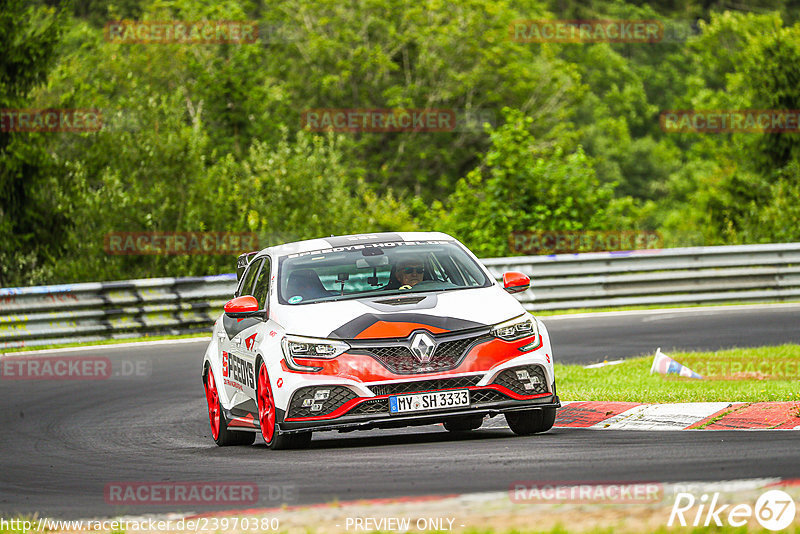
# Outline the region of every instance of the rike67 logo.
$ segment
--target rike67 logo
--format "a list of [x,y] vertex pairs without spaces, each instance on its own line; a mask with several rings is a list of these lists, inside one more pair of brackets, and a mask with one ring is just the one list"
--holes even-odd
[[676,494],[675,501],[667,525],[671,527],[677,522],[682,526],[710,526],[712,523],[717,526],[729,525],[735,527],[742,527],[754,518],[763,528],[772,531],[778,531],[787,528],[794,520],[796,512],[796,506],[792,497],[787,493],[781,490],[769,490],[761,495],[756,501],[754,506],[747,504],[723,504],[719,503],[720,493],[716,492],[711,496],[705,493],[698,499],[692,494],[682,492]]

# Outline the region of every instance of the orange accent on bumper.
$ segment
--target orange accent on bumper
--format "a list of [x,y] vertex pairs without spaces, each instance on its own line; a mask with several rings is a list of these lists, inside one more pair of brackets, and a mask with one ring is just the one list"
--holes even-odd
[[522,353],[517,349],[530,343],[530,338],[509,342],[498,339],[489,340],[474,347],[459,366],[451,370],[437,373],[396,374],[387,369],[376,360],[368,355],[344,353],[331,360],[294,358],[298,364],[323,368],[317,372],[306,372],[289,370],[284,361],[280,361],[282,368],[285,372],[304,374],[327,375],[362,382],[372,382],[384,380],[423,378],[435,378],[443,376],[473,372],[485,372],[510,360],[540,349],[543,343],[539,335],[539,345],[534,349]]

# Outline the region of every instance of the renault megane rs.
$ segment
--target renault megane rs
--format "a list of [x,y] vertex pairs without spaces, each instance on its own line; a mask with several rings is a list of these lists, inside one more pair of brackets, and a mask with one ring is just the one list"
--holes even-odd
[[272,247],[240,256],[237,263],[238,288],[216,323],[204,358],[202,372],[213,439],[219,445],[252,444],[258,432],[272,449],[305,447],[315,431],[371,429],[442,423],[449,432],[465,432],[480,427],[485,418],[503,414],[512,431],[523,436],[551,429],[558,406],[551,345],[544,324],[527,312],[511,294],[527,290],[531,280],[523,273],[507,272],[499,284],[473,254],[454,238],[442,233],[383,233],[315,239]]

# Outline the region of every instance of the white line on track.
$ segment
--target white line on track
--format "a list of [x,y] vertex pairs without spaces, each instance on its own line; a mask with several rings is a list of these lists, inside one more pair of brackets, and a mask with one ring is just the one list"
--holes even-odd
[[136,347],[145,346],[154,346],[193,343],[198,343],[202,341],[208,343],[211,339],[210,335],[203,337],[198,337],[168,340],[164,340],[144,341],[120,343],[60,348],[25,351],[12,352],[0,354],[0,358],[8,356],[20,356],[46,354],[51,354],[65,352],[83,352],[91,350],[95,350]]
[[626,361],[621,359],[619,360],[607,361],[607,360],[602,362],[584,366],[585,369],[592,369],[599,368],[621,364]]
[[730,406],[730,402],[698,402],[694,403],[654,404],[637,406],[594,425],[589,428],[613,430],[617,429],[632,430],[682,430],[693,424]]
[[[796,309],[800,312],[800,303],[778,303],[772,304],[733,305],[713,306],[706,306],[679,308],[665,308],[659,309],[594,312],[557,315],[547,315],[538,317],[545,322],[555,320],[559,320],[629,316],[641,316],[667,314],[684,314],[688,313],[703,314],[721,314],[730,312],[754,310],[771,310]],[[533,314],[536,315],[534,310]]]

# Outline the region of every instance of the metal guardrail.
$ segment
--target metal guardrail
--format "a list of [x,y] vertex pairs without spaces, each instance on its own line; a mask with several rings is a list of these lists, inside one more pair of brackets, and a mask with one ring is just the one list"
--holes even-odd
[[[775,301],[800,298],[800,243],[730,246],[496,258],[482,260],[498,280],[506,270],[520,271],[532,277],[532,288],[517,296],[529,311],[680,303],[695,304],[734,301]],[[17,288],[0,288],[0,348],[139,337],[146,334],[206,333],[235,289],[236,274],[205,277],[169,278]]]
[[224,274],[219,276],[147,279],[111,282],[72,284],[18,288],[0,288],[0,348],[5,348],[140,337],[146,334],[183,334],[197,332],[208,332],[225,302],[231,298],[236,286],[236,274]]
[[482,261],[497,278],[509,270],[520,271],[532,277],[531,289],[520,295],[521,302],[530,311],[645,305],[679,304],[696,304],[739,301],[775,301],[800,298],[800,243],[703,247],[518,257],[486,259]]

